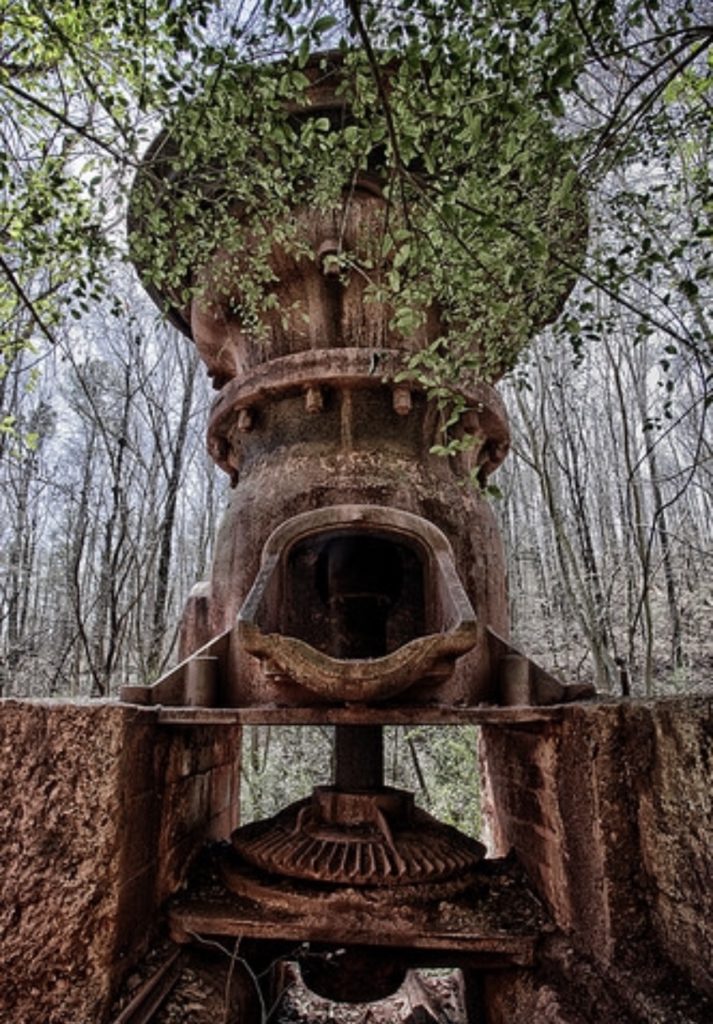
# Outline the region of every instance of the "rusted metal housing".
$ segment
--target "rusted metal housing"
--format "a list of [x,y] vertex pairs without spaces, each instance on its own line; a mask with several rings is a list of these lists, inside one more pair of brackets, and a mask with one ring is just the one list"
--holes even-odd
[[[427,959],[513,965],[531,962],[540,919],[534,899],[513,865],[484,863],[484,846],[415,807],[412,794],[384,786],[381,725],[395,715],[403,721],[472,720],[473,713],[538,715],[537,706],[579,697],[510,646],[504,558],[495,520],[482,489],[510,449],[506,409],[492,384],[527,337],[502,337],[502,359],[490,359],[490,381],[465,377],[453,383],[449,400],[463,411],[446,438],[460,442],[452,456],[442,457],[448,402],[414,371],[410,358],[448,333],[437,302],[422,311],[421,325],[407,336],[394,328],[391,306],[368,291],[388,271],[392,254],[370,259],[392,212],[376,170],[369,165],[328,210],[298,206],[289,214],[297,247],[274,244],[270,252],[271,299],[257,327],[238,317],[246,251],[216,237],[214,250],[194,271],[191,301],[173,291],[162,295],[179,327],[193,339],[218,391],[207,432],[210,455],[231,478],[232,501],[219,530],[210,580],[201,583],[188,602],[182,627],[182,663],[151,686],[126,688],[123,699],[163,706],[161,722],[234,721],[337,722],[335,781],[269,819],[239,827],[218,855],[207,904],[194,887],[170,912],[174,937],[246,935],[260,943],[297,939],[347,947],[339,975],[315,966],[305,975],[313,988],[336,999],[379,998],[402,983],[407,967]],[[345,66],[330,54],[307,65],[311,87],[297,118],[347,109],[340,90]],[[555,317],[574,282],[574,273],[557,289],[528,297],[531,323],[543,324]],[[149,153],[157,202],[178,148],[169,134],[159,138]],[[552,229],[564,246],[581,250],[581,223],[563,221]],[[482,356],[475,308],[470,353]],[[532,920],[525,923],[510,911],[526,905]],[[142,228],[134,202],[132,231]]]

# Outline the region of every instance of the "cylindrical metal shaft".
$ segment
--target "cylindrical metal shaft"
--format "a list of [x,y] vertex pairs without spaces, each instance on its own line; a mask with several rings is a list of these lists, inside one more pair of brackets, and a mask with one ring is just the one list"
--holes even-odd
[[380,789],[383,785],[383,728],[379,725],[373,726],[341,725],[335,727],[335,787],[346,791],[371,789]]

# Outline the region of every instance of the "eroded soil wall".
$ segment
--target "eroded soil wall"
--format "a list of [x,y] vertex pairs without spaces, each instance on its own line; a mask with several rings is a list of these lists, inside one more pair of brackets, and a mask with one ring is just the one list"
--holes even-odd
[[101,1020],[116,982],[147,944],[159,904],[178,887],[194,852],[207,837],[225,837],[237,823],[239,739],[237,729],[168,729],[157,724],[155,712],[114,703],[41,702],[0,700],[0,1019],[7,1024],[96,1024]]
[[[713,701],[695,697],[641,702],[618,702],[564,707],[560,722],[483,729],[481,754],[488,781],[488,803],[494,842],[500,852],[513,846],[571,946],[612,989],[635,989],[637,972],[642,987],[654,1000],[656,986],[666,989],[713,994],[713,791]],[[668,981],[662,963],[672,964],[676,978]],[[514,1024],[521,1019],[510,1006],[507,1019]],[[659,1020],[652,1003],[648,1020]],[[502,979],[494,988],[507,989],[507,979]]]

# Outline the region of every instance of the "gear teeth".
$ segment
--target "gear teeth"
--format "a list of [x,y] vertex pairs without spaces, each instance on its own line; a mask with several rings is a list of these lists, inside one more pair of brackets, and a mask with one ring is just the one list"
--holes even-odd
[[233,847],[246,862],[267,873],[327,884],[364,887],[394,886],[435,883],[456,880],[462,873],[465,887],[470,873],[482,858],[485,851],[481,845],[450,826],[441,824],[429,815],[418,812],[413,821],[405,825],[389,823],[388,835],[376,826],[339,826],[332,823],[327,827],[303,803],[287,808],[274,818],[248,825],[232,834]]

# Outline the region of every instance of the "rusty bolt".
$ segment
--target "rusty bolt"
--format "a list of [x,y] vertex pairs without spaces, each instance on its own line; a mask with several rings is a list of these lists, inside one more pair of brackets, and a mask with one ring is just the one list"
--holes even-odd
[[401,416],[405,416],[409,414],[412,408],[412,398],[410,388],[403,386],[398,386],[393,389],[393,407],[395,412]]
[[240,432],[245,433],[253,429],[254,424],[253,421],[253,416],[251,410],[247,408],[243,408],[238,412],[237,427]]
[[306,388],[305,393],[305,407],[308,414],[316,414],[322,411],[324,406],[322,390],[319,386],[313,385]]
[[324,276],[339,276],[341,269],[339,259],[340,245],[338,241],[333,239],[329,239],[321,243],[318,250],[318,255],[320,267]]

